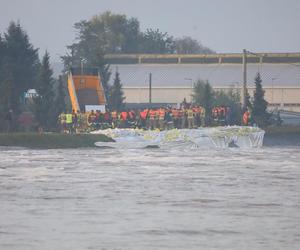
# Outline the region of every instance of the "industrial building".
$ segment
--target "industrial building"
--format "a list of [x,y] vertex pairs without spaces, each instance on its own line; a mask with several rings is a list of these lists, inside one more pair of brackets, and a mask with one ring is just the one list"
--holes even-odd
[[[176,104],[182,102],[185,97],[187,101],[190,101],[194,83],[199,79],[208,80],[214,89],[221,90],[235,89],[238,91],[242,91],[243,75],[243,53],[238,53],[234,54],[187,55],[107,55],[106,58],[111,66],[112,73],[111,82],[112,83],[115,70],[119,72],[127,104],[140,104],[152,102],[154,104],[165,103]],[[290,111],[300,111],[300,53],[261,53],[247,55],[247,87],[250,95],[253,95],[254,85],[254,78],[258,72],[261,74],[262,84],[265,91],[265,97],[269,104],[269,108],[278,108]],[[149,91],[149,85],[150,81],[152,92]]]

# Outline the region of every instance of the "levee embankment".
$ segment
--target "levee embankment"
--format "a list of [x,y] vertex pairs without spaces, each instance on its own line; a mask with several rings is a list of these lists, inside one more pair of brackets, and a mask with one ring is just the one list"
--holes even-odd
[[69,134],[47,133],[42,134],[34,133],[0,133],[0,146],[26,147],[36,149],[44,149],[67,148],[93,147],[95,147],[94,143],[100,141],[104,142],[113,140],[104,135],[82,134]]
[[[23,147],[35,149],[44,149],[67,148],[76,148],[91,147],[95,147],[95,142],[106,142],[113,141],[112,139],[104,135],[100,134],[70,134],[48,133],[39,134],[37,133],[0,133],[0,146]],[[270,127],[265,129],[264,146],[300,146],[300,126],[288,126],[284,127]]]
[[300,126],[284,126],[280,127],[270,127],[265,129],[266,133],[264,139],[264,146],[300,146]]

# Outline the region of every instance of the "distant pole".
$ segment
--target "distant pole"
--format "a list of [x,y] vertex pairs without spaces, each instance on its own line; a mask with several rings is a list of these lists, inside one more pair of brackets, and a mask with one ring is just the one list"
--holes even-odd
[[153,103],[152,102],[152,73],[149,73],[149,104]]
[[246,99],[247,83],[247,59],[246,54],[247,52],[244,48],[243,51],[243,83],[242,88],[241,99],[242,109],[245,110],[246,108]]
[[274,80],[279,79],[277,78],[273,78],[271,79],[272,81],[272,86],[271,99],[271,103],[273,106],[274,102],[274,92],[273,94],[274,90]]
[[193,83],[193,79],[191,78],[184,78],[184,80],[186,80],[190,81],[191,87],[191,96],[190,94],[191,98],[191,103],[192,101],[192,97],[194,85]]

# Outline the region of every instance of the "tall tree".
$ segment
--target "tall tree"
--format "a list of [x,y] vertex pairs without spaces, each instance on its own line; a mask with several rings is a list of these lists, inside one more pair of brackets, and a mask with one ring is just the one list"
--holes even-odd
[[60,75],[58,81],[57,83],[56,81],[57,86],[54,99],[54,104],[55,102],[53,113],[54,118],[58,118],[61,113],[66,111],[66,100],[65,100],[67,88],[66,84],[64,84],[64,80],[62,75]]
[[214,106],[223,106],[228,107],[230,108],[229,115],[229,121],[230,125],[236,125],[240,124],[241,120],[241,111],[240,100],[240,96],[239,92],[232,90],[234,89],[230,89],[227,91],[215,91],[215,95]]
[[5,73],[3,66],[5,54],[5,44],[2,38],[1,33],[0,36],[0,131],[1,129],[1,124],[3,124],[2,119],[3,121],[5,114],[6,109],[7,111],[7,96],[9,95],[9,91],[7,90],[6,89],[4,81],[4,71]]
[[264,94],[265,92],[262,87],[262,81],[261,77],[259,73],[258,72],[255,78],[255,87],[253,104],[253,108],[252,113],[253,121],[259,126],[264,127],[268,125],[269,124],[271,115],[267,112],[267,107],[268,103],[267,102],[264,98]]
[[186,36],[184,37],[175,39],[175,50],[177,54],[201,54],[199,53],[206,54],[211,54],[215,53],[214,51],[204,46],[198,41],[188,36]]
[[193,98],[193,102],[205,108],[205,117],[206,125],[209,125],[211,121],[211,113],[215,99],[215,94],[211,86],[208,81],[204,81],[200,79],[199,79],[194,86],[192,97]]
[[[11,22],[4,36],[5,37],[4,42],[6,46],[6,52],[3,60],[4,64],[1,65],[6,69],[3,73],[2,77],[7,80],[5,80],[11,90],[8,101],[11,108],[16,112],[20,111],[20,100],[24,95],[25,92],[30,88],[34,88],[36,80],[37,70],[38,72],[39,61],[37,52],[38,50],[33,48],[33,45],[29,41],[28,35],[26,33],[21,27],[19,23]],[[5,95],[8,93],[4,93]]]
[[163,33],[158,29],[155,30],[151,29],[147,29],[145,33],[143,33],[141,42],[140,47],[140,51],[143,53],[148,53],[165,54],[169,54],[174,53],[175,44],[172,36],[169,36],[167,32]]
[[[247,88],[246,89],[245,99],[246,109],[249,109],[251,112],[253,109],[253,104],[252,106],[250,95]],[[243,111],[245,111],[244,109]]]
[[[6,48],[5,49],[6,45],[0,33],[0,70],[3,62],[4,62],[3,60],[5,56]],[[0,76],[1,77],[1,74]],[[1,81],[1,78],[0,79]]]
[[53,72],[50,66],[50,57],[47,51],[46,51],[43,57],[41,65],[39,72],[38,82],[36,87],[37,95],[34,99],[34,110],[35,116],[39,125],[45,129],[51,129],[56,123],[56,118],[54,102],[54,96],[53,87],[54,81],[53,76]]
[[127,18],[126,15],[113,14],[108,11],[94,17],[87,21],[82,21],[75,24],[74,26],[77,32],[77,41],[68,47],[69,52],[66,56],[62,57],[66,70],[72,66],[75,67],[79,67],[82,59],[86,59],[86,67],[99,67],[102,79],[102,84],[107,94],[109,89],[108,83],[110,76],[109,66],[103,56],[108,53],[134,53],[138,52],[138,43],[140,39],[140,29],[138,20],[134,18]]
[[120,80],[120,76],[117,70],[115,74],[114,82],[110,90],[109,104],[109,108],[110,110],[114,110],[121,111],[124,107],[124,103],[123,103],[125,99],[124,94],[122,89],[122,85]]

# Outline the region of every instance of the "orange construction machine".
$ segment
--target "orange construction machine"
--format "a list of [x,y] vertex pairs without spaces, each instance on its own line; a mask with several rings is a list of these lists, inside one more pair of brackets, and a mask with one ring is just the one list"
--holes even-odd
[[73,110],[78,111],[82,111],[87,112],[93,110],[98,110],[105,111],[106,99],[104,89],[102,85],[101,80],[98,69],[92,68],[71,68],[71,69],[68,75],[68,89],[70,97]]

